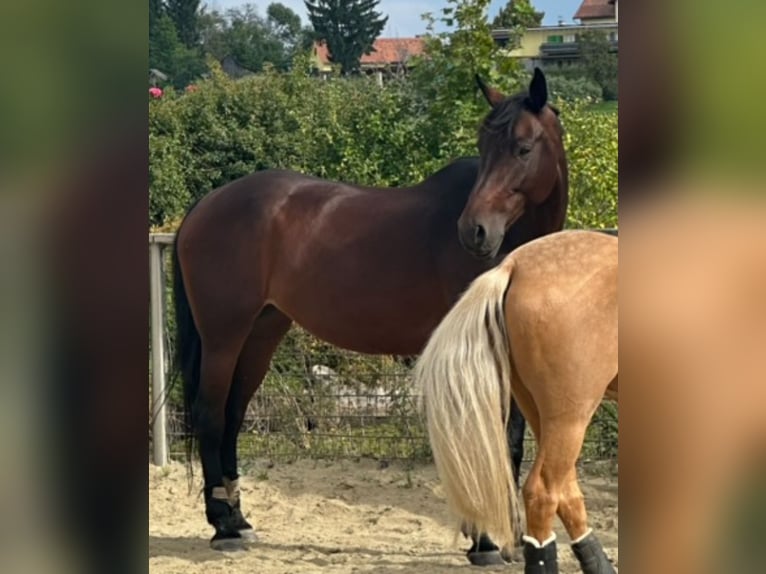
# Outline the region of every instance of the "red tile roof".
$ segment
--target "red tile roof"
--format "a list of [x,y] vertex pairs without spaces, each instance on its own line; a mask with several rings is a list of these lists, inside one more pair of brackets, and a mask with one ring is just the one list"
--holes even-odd
[[[363,55],[360,61],[361,65],[386,65],[406,62],[410,57],[422,54],[424,50],[424,42],[422,38],[379,38],[373,44],[373,51],[369,54]],[[326,44],[322,42],[317,42],[315,46],[318,57],[323,64],[329,63],[329,52]]]
[[613,0],[584,0],[574,16],[575,19],[585,20],[595,18],[614,18],[615,14],[615,9]]

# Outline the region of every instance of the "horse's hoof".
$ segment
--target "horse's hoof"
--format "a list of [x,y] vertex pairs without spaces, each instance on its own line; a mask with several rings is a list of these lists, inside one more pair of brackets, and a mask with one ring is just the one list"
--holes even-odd
[[514,546],[512,547],[505,547],[500,550],[501,557],[508,563],[516,563],[523,562],[523,551],[521,546]]
[[242,539],[245,543],[256,543],[258,540],[257,536],[253,528],[242,529],[238,530],[239,533]]
[[245,540],[241,535],[233,536],[229,535],[225,536],[221,534],[217,534],[210,540],[210,546],[213,550],[225,552],[228,552],[245,550]]
[[472,565],[481,566],[503,566],[507,564],[500,552],[496,550],[490,551],[480,551],[467,553],[468,560]]

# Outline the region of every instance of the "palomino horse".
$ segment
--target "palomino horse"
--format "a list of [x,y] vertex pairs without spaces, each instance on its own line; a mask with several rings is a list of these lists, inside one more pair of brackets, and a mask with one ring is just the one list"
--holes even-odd
[[514,525],[518,510],[515,486],[508,463],[505,425],[513,395],[535,434],[539,449],[523,488],[527,530],[524,540],[525,574],[558,574],[558,566],[553,521],[556,513],[563,522],[583,571],[587,574],[606,574],[615,572],[594,533],[588,527],[583,496],[578,485],[575,464],[581,450],[586,428],[606,393],[616,400],[618,367],[617,238],[597,232],[563,231],[534,240],[513,251],[500,265],[477,278],[435,330],[415,368],[415,379],[421,390],[434,457],[449,506],[468,525],[506,545],[515,541]]
[[[473,278],[496,265],[514,247],[563,227],[568,199],[567,168],[560,121],[548,103],[545,76],[537,69],[527,91],[508,98],[478,81],[492,108],[479,133],[480,158],[459,159],[418,185],[407,188],[379,189],[323,180],[287,171],[266,170],[241,178],[208,194],[190,210],[177,234],[174,252],[174,283],[177,329],[177,362],[183,374],[187,430],[197,435],[203,472],[206,519],[216,529],[211,544],[214,548],[237,547],[254,532],[240,511],[236,443],[247,405],[264,378],[274,351],[294,321],[319,338],[340,347],[368,354],[419,354],[432,331]],[[496,546],[485,536],[476,536],[468,558],[500,561]],[[514,430],[519,448],[523,437],[523,420],[519,414]],[[518,447],[513,455],[516,468],[521,458]]]

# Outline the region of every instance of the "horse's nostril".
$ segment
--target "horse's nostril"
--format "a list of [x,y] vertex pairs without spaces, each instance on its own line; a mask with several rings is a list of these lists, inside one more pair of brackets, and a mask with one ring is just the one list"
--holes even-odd
[[475,228],[475,243],[480,246],[484,241],[486,237],[486,231],[482,225],[477,225]]

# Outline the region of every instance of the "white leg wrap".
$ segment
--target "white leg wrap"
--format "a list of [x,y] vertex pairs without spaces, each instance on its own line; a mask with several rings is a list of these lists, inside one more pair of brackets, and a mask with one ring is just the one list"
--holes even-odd
[[225,487],[213,487],[211,496],[216,499],[223,500],[227,502],[229,501],[228,494]]
[[555,532],[543,542],[539,542],[536,538],[526,535],[522,536],[523,541],[532,545],[537,548],[542,548],[555,541],[556,540],[556,536]]
[[593,532],[593,528],[588,528],[586,532],[578,538],[571,541],[571,544],[576,544],[580,542]]
[[229,500],[231,504],[235,504],[239,500],[240,496],[240,490],[239,479],[230,480],[224,477],[223,480],[224,484],[227,494]]

